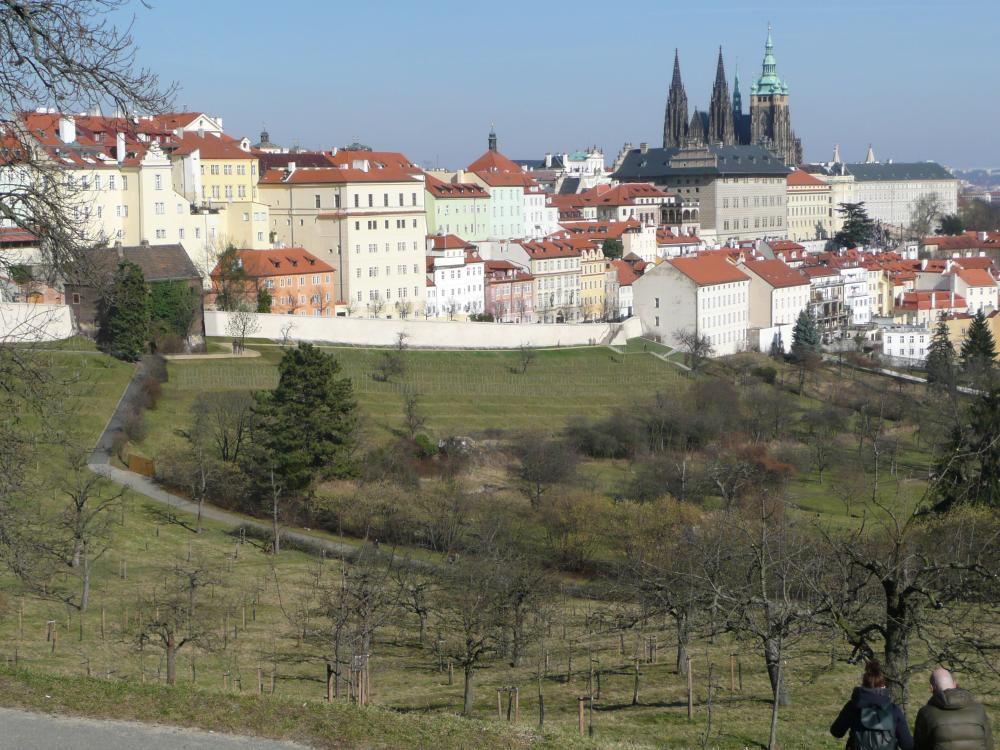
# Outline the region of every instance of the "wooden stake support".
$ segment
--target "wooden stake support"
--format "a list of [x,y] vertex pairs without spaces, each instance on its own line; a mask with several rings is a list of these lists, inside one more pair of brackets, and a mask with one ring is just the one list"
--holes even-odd
[[688,656],[687,663],[687,713],[689,721],[693,719],[693,683],[692,662],[692,658]]

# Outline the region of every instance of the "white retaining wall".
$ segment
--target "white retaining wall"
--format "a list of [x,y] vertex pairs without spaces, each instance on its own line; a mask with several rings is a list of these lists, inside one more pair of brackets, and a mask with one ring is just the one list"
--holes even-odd
[[66,305],[55,305],[0,302],[0,343],[29,343],[59,340],[71,337],[74,333],[72,317],[70,307]]
[[[407,345],[415,348],[512,349],[523,345],[535,347],[573,346],[599,344],[624,344],[628,338],[641,335],[641,326],[636,318],[631,318],[621,323],[565,324],[512,324],[448,321],[295,316],[279,314],[256,314],[260,329],[248,335],[252,337],[279,340],[287,336],[290,340],[338,343],[363,346],[394,346],[401,331],[407,334]],[[206,310],[204,314],[206,336],[230,337],[227,326],[230,313]]]

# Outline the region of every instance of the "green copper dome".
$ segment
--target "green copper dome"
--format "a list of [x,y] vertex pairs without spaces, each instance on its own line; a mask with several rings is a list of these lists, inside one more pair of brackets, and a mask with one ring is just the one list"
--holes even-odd
[[762,74],[751,87],[751,94],[760,95],[788,94],[788,86],[778,78],[776,71],[776,62],[773,52],[773,43],[770,23],[769,26],[762,67]]

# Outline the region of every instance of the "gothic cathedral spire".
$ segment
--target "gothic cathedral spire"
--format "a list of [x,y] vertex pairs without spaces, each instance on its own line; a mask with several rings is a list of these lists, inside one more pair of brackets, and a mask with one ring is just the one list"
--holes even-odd
[[672,79],[668,94],[664,120],[663,148],[680,147],[684,143],[688,134],[688,106],[686,93],[681,80],[678,52],[675,48],[675,56]]
[[733,145],[735,140],[732,103],[730,99],[725,73],[722,51],[720,46],[717,67],[717,71],[709,109],[708,143],[721,143],[725,145]]

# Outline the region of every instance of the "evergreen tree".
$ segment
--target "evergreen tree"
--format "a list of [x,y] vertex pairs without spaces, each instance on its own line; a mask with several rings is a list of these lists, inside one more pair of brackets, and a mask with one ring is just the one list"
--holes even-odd
[[967,376],[977,379],[988,374],[992,371],[996,355],[995,341],[989,327],[985,313],[980,309],[973,317],[961,347],[961,360],[963,370]]
[[[295,494],[305,490],[316,476],[345,476],[350,473],[356,421],[353,388],[350,378],[338,377],[341,368],[335,357],[308,343],[285,352],[279,365],[279,383],[274,390],[257,394],[255,408],[254,455],[250,462],[258,468],[275,469],[287,493]],[[261,477],[266,484],[268,477]]]
[[821,340],[816,321],[809,309],[803,309],[798,316],[792,332],[791,358],[795,361],[800,362],[819,356]]
[[269,290],[265,287],[261,287],[257,293],[257,297],[256,312],[261,313],[270,313],[272,308],[273,301],[273,297]]
[[153,330],[160,332],[169,332],[181,337],[187,337],[196,312],[197,300],[194,292],[185,281],[167,281],[150,284],[151,316]]
[[958,214],[948,214],[941,217],[940,225],[937,229],[938,233],[944,235],[960,235],[964,230],[964,223],[962,217]]
[[928,382],[934,386],[950,391],[955,387],[955,351],[950,339],[948,326],[943,318],[937,324],[928,349],[925,365]]
[[834,242],[840,247],[856,247],[871,244],[875,230],[875,223],[868,215],[863,202],[856,203],[841,203],[837,210],[844,220],[842,228],[834,237]]
[[128,261],[121,261],[116,269],[111,290],[102,301],[102,311],[99,337],[102,348],[114,357],[127,361],[136,361],[146,352],[150,336],[151,310],[150,294],[141,269],[135,264]]
[[624,247],[621,240],[615,238],[606,240],[602,244],[602,249],[605,257],[611,259],[619,259],[623,257]]
[[953,428],[950,440],[938,458],[936,472],[939,477],[936,493],[937,503],[934,509],[942,511],[962,503],[983,503],[995,506],[1000,505],[1000,441],[996,440],[1000,432],[1000,391],[993,389],[976,398],[969,409],[968,418]]
[[214,278],[216,290],[216,307],[221,310],[228,311],[236,310],[245,300],[248,282],[247,275],[237,248],[230,243],[219,256]]

